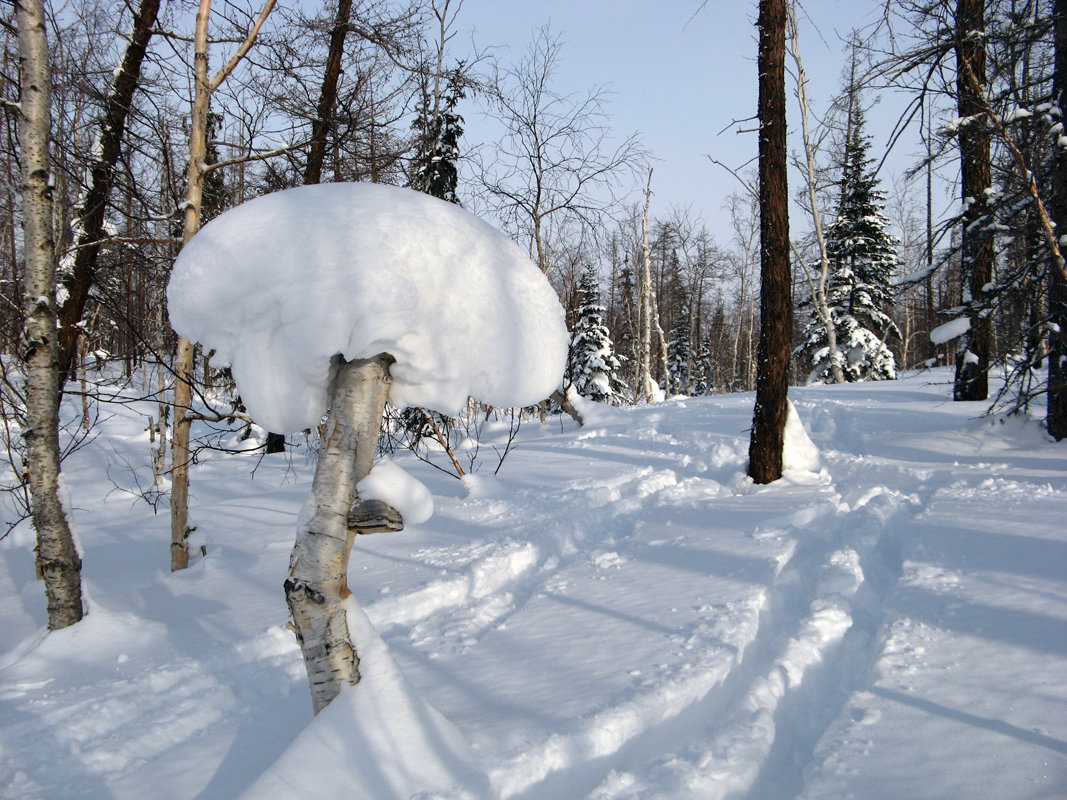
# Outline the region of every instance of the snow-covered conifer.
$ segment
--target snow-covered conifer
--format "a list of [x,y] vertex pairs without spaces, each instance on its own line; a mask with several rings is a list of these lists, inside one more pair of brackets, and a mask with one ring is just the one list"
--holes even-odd
[[667,349],[667,364],[669,391],[673,394],[691,394],[691,353],[689,327],[689,314],[683,311],[677,315],[676,319],[671,331]]
[[[889,222],[883,211],[885,201],[869,158],[870,139],[864,132],[863,110],[856,106],[851,133],[844,146],[839,217],[826,229],[826,246],[831,268],[825,295],[835,330],[844,376],[847,381],[895,379],[896,375],[895,359],[886,341],[901,336],[887,311],[891,304],[890,278],[901,263],[897,248],[898,241],[888,230]],[[830,382],[830,357],[825,327],[812,307],[800,349],[811,368],[809,381]]]
[[567,376],[579,394],[595,401],[618,405],[623,402],[624,384],[618,374],[621,368],[610,334],[603,320],[605,310],[600,301],[597,277],[594,270],[590,269],[583,274],[579,284],[579,307],[573,333],[571,337]]
[[449,73],[444,93],[437,100],[429,93],[424,94],[417,107],[417,115],[411,127],[417,132],[417,152],[413,160],[410,186],[414,189],[459,205],[457,194],[458,176],[459,140],[463,133],[463,117],[455,112],[456,104],[465,97],[462,64]]
[[695,396],[708,395],[711,391],[711,384],[713,373],[713,366],[711,354],[711,345],[709,337],[705,335],[701,338],[699,350],[693,364],[693,371],[690,382],[690,393]]

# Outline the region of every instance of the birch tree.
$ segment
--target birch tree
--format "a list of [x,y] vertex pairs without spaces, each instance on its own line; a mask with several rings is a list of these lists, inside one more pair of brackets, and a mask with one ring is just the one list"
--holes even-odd
[[[452,412],[471,395],[497,406],[527,405],[550,394],[564,374],[568,337],[559,300],[543,274],[514,242],[453,204],[406,189],[363,183],[337,183],[299,187],[255,199],[223,214],[185,247],[175,263],[168,290],[173,320],[180,330],[216,346],[226,356],[250,413],[275,430],[289,432],[316,425],[326,413],[312,490],[296,533],[285,591],[306,666],[316,713],[347,685],[360,681],[358,648],[349,628],[354,605],[347,584],[348,562],[356,534],[399,529],[405,519],[360,485],[370,471],[387,398],[399,408],[419,406]],[[263,278],[270,271],[259,292],[247,292],[248,280]],[[440,286],[465,287],[444,294]]]
[[637,301],[638,330],[636,383],[638,396],[646,403],[654,402],[658,394],[656,385],[651,374],[652,298],[648,218],[652,193],[651,189],[652,169],[650,169],[645,194],[645,200],[641,223],[642,235],[637,283],[638,303]]
[[[799,49],[799,37],[796,15],[796,4],[792,2],[788,16],[789,52],[795,67],[796,93],[801,124],[806,184],[809,208],[813,220],[819,257],[818,272],[813,276],[807,268],[806,261],[798,255],[797,261],[804,268],[811,292],[811,306],[825,334],[827,358],[833,383],[839,384],[845,382],[837,340],[836,331],[826,293],[830,269],[830,263],[818,201],[815,159],[815,147],[809,127],[810,110],[807,92],[808,81]],[[855,53],[853,49],[853,64],[855,59]]]
[[49,144],[50,128],[50,75],[43,0],[15,0],[21,78],[18,117],[22,185],[25,273],[25,321],[20,348],[26,371],[26,426],[23,434],[26,445],[33,522],[37,535],[38,563],[45,582],[49,629],[57,630],[78,622],[84,614],[80,576],[81,562],[60,495],[59,400],[62,373],[59,367],[58,338],[56,311],[56,259],[53,226],[53,201]]

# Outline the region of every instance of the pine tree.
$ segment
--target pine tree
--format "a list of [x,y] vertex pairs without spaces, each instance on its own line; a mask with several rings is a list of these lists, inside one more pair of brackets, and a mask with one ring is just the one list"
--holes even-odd
[[[883,211],[885,201],[869,159],[870,139],[864,132],[863,110],[857,105],[854,111],[850,133],[843,151],[839,217],[826,230],[827,253],[831,269],[826,292],[826,298],[836,333],[838,350],[843,359],[842,370],[847,381],[895,379],[896,374],[895,358],[886,343],[892,337],[900,338],[899,330],[885,311],[891,306],[890,278],[901,262],[897,249],[898,240],[888,232],[889,222]],[[813,311],[804,332],[804,343],[801,348],[811,366],[810,381],[829,382],[831,377],[826,328]]]
[[567,375],[578,394],[593,400],[618,405],[622,403],[624,385],[618,374],[621,368],[619,360],[614,353],[614,347],[608,330],[603,321],[604,307],[600,304],[599,289],[595,272],[590,268],[583,274],[578,287],[580,304],[570,346],[570,354],[567,367]]

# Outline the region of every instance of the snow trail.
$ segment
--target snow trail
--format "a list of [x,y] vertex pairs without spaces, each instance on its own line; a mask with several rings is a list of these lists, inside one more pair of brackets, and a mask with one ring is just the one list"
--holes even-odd
[[[525,427],[500,476],[453,481],[419,464],[403,463],[433,490],[436,516],[399,534],[359,539],[348,584],[380,634],[362,633],[385,696],[400,698],[410,712],[397,727],[362,700],[324,722],[312,721],[299,649],[288,630],[281,582],[309,472],[303,459],[264,461],[251,481],[253,459],[212,457],[199,465],[193,506],[209,554],[183,574],[166,574],[166,522],[101,483],[103,456],[116,451],[132,465],[148,454],[141,420],[118,415],[107,447],[75,454],[70,480],[84,542],[92,611],[86,625],[40,640],[41,601],[27,541],[0,545],[0,626],[15,633],[0,643],[0,795],[9,800],[49,797],[231,800],[280,768],[294,792],[325,778],[375,800],[426,775],[423,798],[554,800],[561,797],[780,800],[982,797],[1040,800],[1067,789],[1067,574],[1062,519],[1067,517],[1067,465],[1061,452],[1026,425],[970,418],[983,409],[945,402],[948,389],[912,375],[896,384],[809,388],[793,392],[798,414],[820,451],[820,471],[795,470],[772,486],[755,487],[743,475],[751,395],[675,401],[644,409],[596,409],[586,430],[566,423]],[[302,752],[313,741],[328,742],[343,760],[293,769],[285,751]],[[406,740],[408,752],[387,769],[360,756],[363,742],[380,754]]]

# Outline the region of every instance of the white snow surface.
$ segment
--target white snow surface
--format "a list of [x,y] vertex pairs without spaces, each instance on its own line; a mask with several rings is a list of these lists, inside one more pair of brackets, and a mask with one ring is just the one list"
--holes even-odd
[[260,425],[278,432],[294,432],[316,425],[327,408],[331,358],[338,353],[351,360],[387,352],[396,359],[389,401],[398,406],[421,406],[453,414],[471,396],[497,406],[530,405],[547,397],[560,383],[569,342],[562,307],[546,278],[514,242],[458,206],[411,190],[365,183],[335,183],[293,188],[254,199],[213,219],[186,245],[176,261],[167,291],[172,324],[179,333],[216,351],[216,364],[230,364],[246,407]]
[[[289,800],[304,797],[371,800],[633,800],[901,800],[1047,800],[1067,796],[1067,451],[1047,438],[1038,421],[981,417],[986,404],[951,402],[952,371],[937,369],[891,381],[791,389],[790,451],[797,462],[778,483],[757,487],[744,475],[753,395],[690,398],[631,408],[600,407],[583,430],[565,418],[523,424],[498,475],[492,474],[510,433],[506,422],[488,421],[474,470],[463,483],[409,456],[392,457],[435,494],[434,518],[399,533],[358,538],[351,558],[349,615],[364,678],[313,719],[302,655],[289,630],[282,583],[313,466],[302,450],[283,455],[205,453],[192,472],[191,522],[206,536],[207,554],[180,573],[170,574],[168,517],[122,490],[152,483],[145,418],[156,410],[136,398],[101,415],[97,437],[64,462],[92,605],[83,623],[46,634],[44,590],[34,576],[32,543],[21,528],[0,543],[0,796],[7,800]],[[68,398],[65,414],[78,419],[78,401]]]

